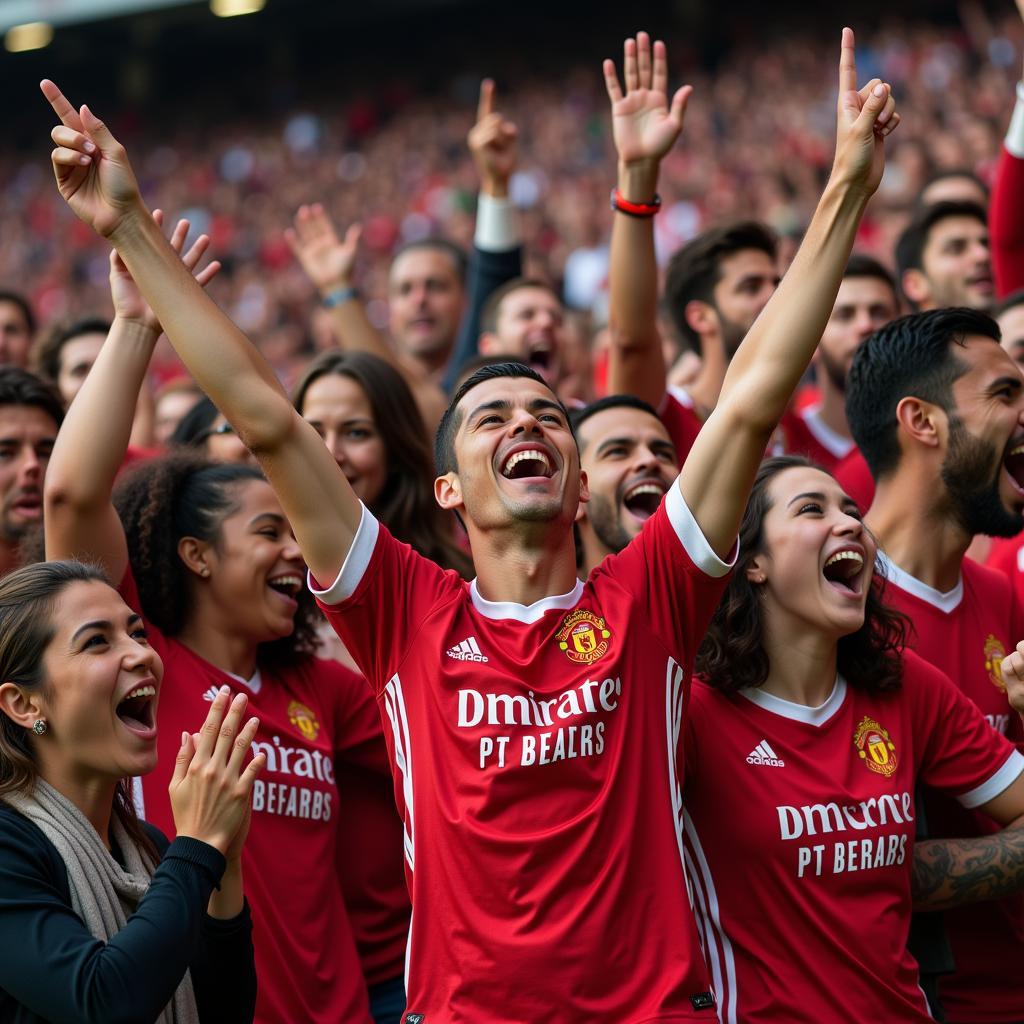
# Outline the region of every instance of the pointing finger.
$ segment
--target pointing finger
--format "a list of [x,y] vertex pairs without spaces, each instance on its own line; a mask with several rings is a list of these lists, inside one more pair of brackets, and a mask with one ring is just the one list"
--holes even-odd
[[842,33],[839,84],[840,92],[857,91],[857,75],[855,53],[855,40],[853,30],[844,26]]
[[55,83],[48,79],[44,79],[39,85],[44,96],[50,103],[53,109],[63,123],[74,130],[81,131],[83,127],[80,116]]
[[486,78],[481,82],[477,115],[477,121],[480,121],[493,112],[495,91],[495,84],[492,79]]

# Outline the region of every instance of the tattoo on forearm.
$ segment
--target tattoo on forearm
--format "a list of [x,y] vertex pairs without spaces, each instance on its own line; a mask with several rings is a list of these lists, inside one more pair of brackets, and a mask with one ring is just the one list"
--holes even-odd
[[912,894],[914,910],[942,910],[969,903],[1001,898],[1024,890],[1024,828],[1016,827],[989,836],[966,839],[927,840],[917,843],[914,852],[912,879]]

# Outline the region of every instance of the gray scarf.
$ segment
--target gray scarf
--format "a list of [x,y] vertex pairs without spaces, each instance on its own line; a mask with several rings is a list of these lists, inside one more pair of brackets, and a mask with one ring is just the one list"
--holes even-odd
[[[73,909],[96,939],[106,942],[122,929],[149,886],[156,864],[128,836],[117,814],[111,816],[111,835],[124,856],[125,868],[121,867],[106,848],[92,825],[75,805],[42,779],[37,779],[32,794],[5,794],[4,801],[36,824],[57,850],[66,867]],[[153,1024],[200,1024],[190,975],[187,970],[172,999]]]

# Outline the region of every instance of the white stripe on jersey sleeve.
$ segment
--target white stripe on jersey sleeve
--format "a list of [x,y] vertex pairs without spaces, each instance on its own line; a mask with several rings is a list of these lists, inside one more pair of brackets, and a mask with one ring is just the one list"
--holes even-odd
[[983,784],[957,798],[959,802],[964,808],[971,809],[976,808],[994,798],[1004,791],[1024,770],[1024,758],[1019,751],[1014,750],[1000,769]]
[[311,574],[307,573],[307,584],[312,594],[327,605],[337,605],[352,596],[368,568],[379,535],[379,523],[363,504],[360,522],[345,560],[336,579],[328,589],[320,591],[314,587]]
[[738,544],[734,545],[732,562],[727,563],[721,560],[710,546],[682,495],[677,482],[674,482],[665,496],[665,505],[667,513],[676,533],[689,556],[696,566],[707,575],[716,578],[724,576],[734,566],[738,552]]

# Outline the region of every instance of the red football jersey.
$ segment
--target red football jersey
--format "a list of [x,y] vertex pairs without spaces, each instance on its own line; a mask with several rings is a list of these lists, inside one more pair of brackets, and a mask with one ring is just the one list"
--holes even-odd
[[[1009,706],[1000,674],[1000,661],[1024,635],[1024,628],[1008,581],[993,570],[964,559],[960,583],[949,593],[940,593],[890,563],[885,570],[889,583],[884,594],[889,603],[910,617],[913,628],[909,643],[916,652],[946,673],[998,731],[1023,747],[1021,718]],[[950,1024],[1002,1024],[1024,1020],[1024,987],[1020,979],[1020,965],[1024,957],[1024,895],[947,910],[944,918],[957,968],[955,974],[940,980],[940,995]],[[936,794],[929,794],[926,804],[930,835],[951,837],[989,834],[999,827],[988,818],[968,811]]]
[[911,917],[911,876],[915,821],[914,790],[918,779],[951,794],[967,807],[976,807],[1003,791],[1024,769],[1024,757],[989,727],[975,707],[938,671],[908,651],[901,690],[873,696],[838,680],[829,699],[817,709],[794,704],[757,689],[726,697],[698,679],[694,684],[684,739],[685,763],[686,853],[696,912],[724,1022],[807,1024],[853,1020],[905,1024],[931,1021],[915,962],[906,947]]
[[838,434],[822,421],[817,406],[798,408],[791,406],[783,416],[776,435],[783,454],[804,456],[830,472],[834,472],[837,466],[855,447],[854,441]]
[[[993,538],[985,564],[1007,577],[1015,594],[1019,608],[1024,608],[1024,534],[1009,538]],[[1020,636],[1017,641],[1024,640],[1024,636]]]
[[683,388],[671,387],[667,390],[660,409],[659,416],[675,447],[679,465],[683,464],[703,424],[694,407],[693,400]]
[[[254,785],[252,822],[243,855],[244,886],[252,915],[258,991],[255,1021],[264,1024],[297,1021],[331,1024],[370,1021],[366,985],[347,916],[336,865],[339,818],[339,793],[335,775],[335,761],[345,761],[383,773],[388,769],[378,710],[365,680],[337,663],[311,658],[295,669],[261,673],[247,682],[213,666],[177,640],[164,636],[148,622],[149,644],[161,655],[165,669],[158,710],[158,766],[142,779],[140,814],[170,836],[176,834],[167,791],[183,731],[198,731],[220,686],[226,684],[249,695],[249,714],[260,717],[260,729],[253,747],[266,753],[268,763]],[[129,606],[140,610],[136,585],[129,572],[119,589]]]
[[569,1024],[590,1020],[630,1024],[717,1019],[690,907],[681,852],[682,805],[676,758],[692,657],[724,587],[729,567],[714,555],[675,486],[638,536],[569,592],[527,606],[486,600],[470,585],[401,544],[366,511],[338,581],[318,597],[344,642],[374,686],[389,721],[396,794],[404,810],[406,864],[414,903],[407,966],[408,1009],[428,1021]]
[[867,464],[859,448],[854,447],[834,468],[833,474],[846,493],[855,500],[862,511],[867,512],[873,501],[875,490],[875,483]]

